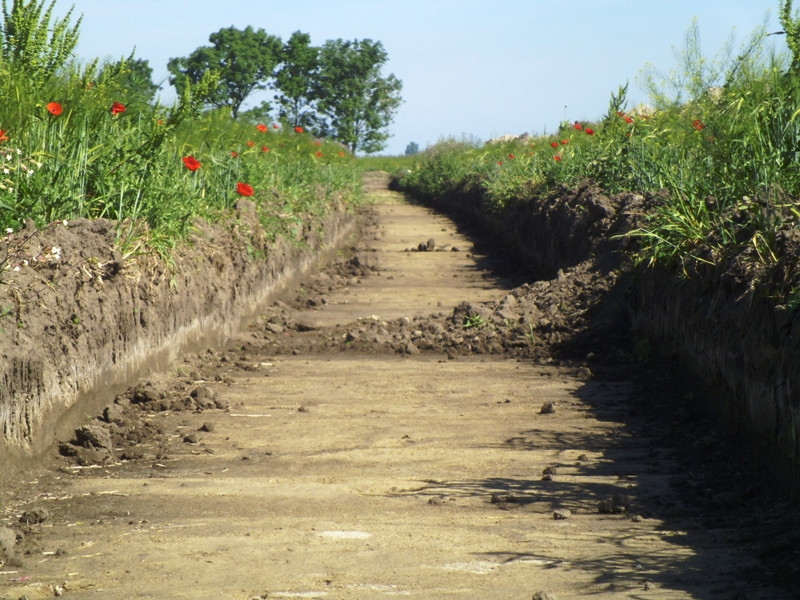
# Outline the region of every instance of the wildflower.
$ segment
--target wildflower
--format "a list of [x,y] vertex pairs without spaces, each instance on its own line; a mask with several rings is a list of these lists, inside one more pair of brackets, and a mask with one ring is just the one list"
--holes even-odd
[[315,140],[314,144],[318,147],[322,145],[322,144],[321,140]]
[[633,119],[631,116],[627,116],[627,114],[624,118],[625,122],[629,124],[633,123]]
[[624,117],[625,115],[626,114],[622,111],[617,111],[616,115],[617,114],[620,117]]
[[574,125],[574,129],[575,129],[579,131],[582,129],[582,125],[578,122],[577,121]]
[[273,129],[277,130],[278,129],[281,127],[276,123],[273,123],[272,125]]
[[253,195],[254,190],[251,186],[247,184],[242,182],[237,182],[237,193],[242,196],[248,197]]
[[113,102],[110,110],[112,115],[117,115],[125,112],[127,107],[123,104],[117,101]]
[[184,164],[187,169],[193,172],[198,170],[202,166],[200,162],[193,156],[187,156],[182,159]]
[[318,151],[315,153],[317,157],[321,158],[323,157],[323,153],[319,151]]
[[255,142],[251,141],[247,141],[247,146],[249,147],[253,147],[255,146]]
[[261,123],[256,126],[256,128],[261,132],[265,132],[268,130],[266,125],[262,123]]
[[342,151],[339,151],[339,155],[340,157],[344,157],[345,155],[346,154]]
[[295,132],[302,134],[303,132],[304,134],[304,128],[300,126],[297,126],[294,128]]
[[237,158],[238,156],[238,152],[234,151],[231,152],[231,157],[233,158]]
[[54,102],[49,102],[46,106],[47,109],[52,115],[57,116],[61,115],[63,111],[63,108],[61,104],[53,101]]
[[562,160],[562,158],[560,154],[557,154],[553,157],[556,162],[561,162]]
[[569,141],[568,139],[564,139],[561,141],[561,145],[566,145],[570,142]]
[[515,155],[512,153],[511,152],[508,156],[508,157],[510,160],[514,160],[515,159]]
[[698,131],[700,131],[705,128],[705,124],[701,121],[699,119],[695,119],[693,122],[693,127]]
[[261,149],[262,152],[265,153],[269,152],[269,148],[266,146],[262,146]]
[[7,141],[8,141],[7,130],[0,130],[0,142]]
[[552,148],[558,148],[558,142],[554,141],[550,144]]
[[14,231],[13,228],[8,227],[7,229],[6,227],[6,233],[10,235],[11,233],[12,235]]
[[594,135],[595,133],[595,131],[591,128],[586,128],[585,131],[586,134],[589,135]]
[[497,163],[498,166],[502,166],[503,165],[503,161],[502,160],[498,160]]

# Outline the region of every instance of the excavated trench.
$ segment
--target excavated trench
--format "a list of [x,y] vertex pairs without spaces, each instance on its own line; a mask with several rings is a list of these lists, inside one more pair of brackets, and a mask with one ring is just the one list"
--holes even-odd
[[769,479],[699,410],[698,390],[671,365],[636,356],[629,346],[618,303],[606,301],[620,285],[613,270],[580,265],[551,279],[520,284],[529,274],[502,271],[495,248],[469,239],[451,220],[387,191],[385,179],[367,181],[374,205],[357,238],[324,268],[267,307],[227,344],[185,357],[168,372],[152,376],[108,402],[101,417],[86,421],[47,466],[17,472],[17,480],[2,491],[0,598],[348,598],[619,598],[776,599],[796,597],[797,508],[770,494]]

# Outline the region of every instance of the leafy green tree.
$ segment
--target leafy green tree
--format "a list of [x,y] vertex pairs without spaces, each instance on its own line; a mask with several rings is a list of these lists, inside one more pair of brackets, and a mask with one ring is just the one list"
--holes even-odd
[[348,41],[339,39],[326,42],[320,49],[318,73],[313,77],[312,89],[318,112],[324,119],[334,138],[344,144],[354,153],[359,150],[369,153],[376,152],[384,148],[389,135],[386,130],[402,100],[400,94],[402,83],[392,74],[385,77],[381,75],[381,68],[388,61],[388,56],[382,44],[368,39]]
[[419,153],[419,145],[415,142],[411,141],[407,146],[405,150],[405,155],[408,156],[414,155]]
[[297,31],[290,38],[283,47],[282,54],[282,64],[275,74],[275,87],[278,92],[277,99],[279,106],[279,117],[291,127],[312,127],[316,121],[312,85],[318,66],[319,49],[311,45],[311,39],[308,34]]
[[132,53],[127,59],[121,59],[115,62],[106,64],[99,73],[98,82],[115,88],[125,99],[127,104],[143,105],[151,103],[160,87],[152,81],[152,70],[147,60],[134,58]]
[[181,94],[187,82],[198,83],[206,72],[213,71],[218,73],[219,80],[217,88],[211,92],[206,99],[207,103],[215,107],[229,107],[233,118],[237,117],[243,102],[255,91],[266,89],[267,84],[280,60],[282,47],[280,38],[268,34],[262,29],[255,30],[249,26],[242,31],[233,27],[221,29],[209,36],[210,46],[199,47],[187,57],[173,58],[168,62],[168,69],[172,75],[170,82]]
[[45,9],[45,0],[14,0],[9,11],[6,0],[2,0],[2,22],[0,26],[0,62],[4,63],[4,69],[12,76],[20,76],[34,85],[43,83],[52,77],[65,67],[72,57],[72,53],[78,42],[81,16],[74,25],[70,25],[72,9],[61,19],[56,19],[51,25],[55,0]]

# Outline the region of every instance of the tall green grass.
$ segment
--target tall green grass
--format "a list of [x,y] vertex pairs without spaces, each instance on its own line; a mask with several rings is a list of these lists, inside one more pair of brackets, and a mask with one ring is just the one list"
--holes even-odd
[[565,122],[554,135],[483,145],[446,139],[423,153],[402,184],[416,193],[432,197],[477,188],[493,210],[502,210],[512,199],[541,197],[558,185],[573,186],[590,178],[611,193],[669,191],[669,199],[653,213],[644,226],[630,233],[641,241],[637,259],[646,263],[685,267],[691,261],[712,262],[747,245],[752,248],[755,259],[767,263],[777,260],[776,236],[779,229],[797,227],[800,214],[800,69],[791,69],[788,55],[769,51],[763,27],[755,32],[739,53],[729,53],[727,61],[716,62],[713,70],[704,69],[696,59],[696,28],[688,37],[684,74],[675,84],[672,96],[652,84],[655,109],[627,106],[627,84],[612,95],[605,116],[593,122]]
[[[224,111],[203,112],[191,88],[174,106],[166,107],[138,101],[134,90],[125,89],[124,66],[116,68],[119,76],[99,76],[96,66],[72,67],[48,79],[43,85],[34,85],[6,70],[7,77],[0,76],[0,228],[18,230],[29,218],[40,226],[58,219],[107,218],[118,222],[119,244],[124,248],[140,247],[143,235],[150,247],[165,255],[190,232],[197,218],[213,221],[225,216],[241,196],[236,192],[241,181],[254,189],[252,198],[271,236],[291,230],[304,215],[325,213],[335,197],[357,198],[360,181],[351,154],[338,145],[280,126],[233,121]],[[190,171],[183,160],[191,156],[202,166]]]

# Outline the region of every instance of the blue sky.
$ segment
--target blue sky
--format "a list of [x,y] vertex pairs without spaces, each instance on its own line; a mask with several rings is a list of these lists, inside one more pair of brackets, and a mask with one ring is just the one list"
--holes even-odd
[[317,46],[332,38],[381,40],[390,57],[384,73],[394,73],[403,83],[403,102],[389,131],[393,134],[385,153],[401,154],[412,140],[423,148],[443,138],[468,136],[482,140],[505,134],[552,132],[561,120],[595,119],[605,112],[611,92],[629,80],[631,104],[647,100],[635,81],[647,62],[664,71],[676,65],[673,50],[681,45],[692,18],[697,17],[704,54],[712,57],[733,33],[741,43],[768,16],[769,31],[779,29],[777,15],[779,0],[507,0],[499,2],[484,0],[304,0],[297,2],[282,0],[138,0],[129,3],[116,0],[57,0],[56,13],[63,14],[74,4],[74,15],[84,15],[77,54],[82,59],[97,58],[117,59],[136,49],[136,57],[149,60],[157,83],[164,80],[166,100],[172,97],[166,65],[170,57],[185,56],[208,42],[208,34],[227,26],[261,28],[285,40],[296,30],[308,33]]

